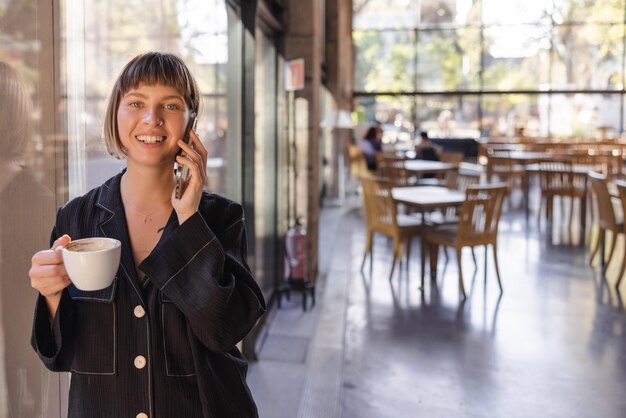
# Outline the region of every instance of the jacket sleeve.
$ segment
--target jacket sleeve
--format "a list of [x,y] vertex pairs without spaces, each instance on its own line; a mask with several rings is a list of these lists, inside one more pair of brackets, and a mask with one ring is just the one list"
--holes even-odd
[[[62,292],[61,300],[58,307],[54,320],[51,325],[50,317],[47,305],[43,296],[39,294],[36,302],[31,341],[32,346],[45,366],[52,371],[69,371],[68,341],[73,334],[74,322],[74,305],[73,301],[69,295],[67,287]],[[50,246],[57,238],[56,228],[54,228],[51,235]]]
[[215,351],[228,351],[249,332],[266,308],[262,293],[252,276],[246,263],[247,247],[243,211],[240,205],[232,205],[226,224],[217,237],[206,222],[199,211],[176,229],[167,239],[160,242],[148,258],[138,266],[154,284],[170,299],[174,302],[187,319],[196,337],[209,349]]

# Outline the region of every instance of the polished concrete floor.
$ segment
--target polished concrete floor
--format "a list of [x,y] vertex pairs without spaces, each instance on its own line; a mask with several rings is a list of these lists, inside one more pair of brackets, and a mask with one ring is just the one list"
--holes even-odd
[[[504,291],[501,295],[490,256],[485,278],[483,249],[476,250],[479,268],[475,269],[469,249],[462,257],[468,297],[464,303],[459,297],[457,268],[452,255],[448,264],[441,256],[437,282],[427,282],[424,291],[419,289],[419,245],[415,245],[409,268],[397,271],[389,282],[390,244],[383,236],[375,240],[373,271],[359,272],[364,240],[363,220],[358,199],[338,209],[326,209],[323,214],[322,277],[318,290],[319,302],[313,310],[302,313],[299,299],[272,313],[271,325],[260,351],[260,361],[252,365],[249,381],[262,417],[343,417],[347,418],[432,417],[625,417],[626,413],[626,314],[620,294],[613,289],[620,260],[615,260],[604,279],[586,262],[586,247],[577,245],[557,215],[551,234],[533,216],[527,226],[522,211],[510,209],[501,219],[499,241],[499,259]],[[618,251],[624,254],[624,245],[620,237]]]

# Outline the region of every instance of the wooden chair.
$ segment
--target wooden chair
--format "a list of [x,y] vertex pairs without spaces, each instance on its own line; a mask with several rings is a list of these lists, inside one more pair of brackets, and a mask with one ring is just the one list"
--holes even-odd
[[[620,198],[621,205],[622,209],[622,220],[626,219],[626,181],[622,180],[615,181]],[[622,261],[616,284],[616,289],[618,288],[622,280],[624,274],[626,270],[626,248],[625,253],[622,257]],[[622,222],[622,227],[624,227],[624,222]],[[623,232],[626,233],[626,230]]]
[[344,152],[347,163],[349,177],[347,183],[347,194],[358,194],[358,190],[359,178],[369,174],[369,172],[364,154],[358,145],[350,144],[345,147]]
[[464,154],[461,152],[442,152],[440,155],[440,160],[441,162],[454,164],[458,166],[464,159]]
[[[599,230],[598,239],[590,256],[589,263],[591,265],[602,244],[603,247],[606,237],[606,231],[611,231],[612,235],[611,246],[608,260],[604,261],[604,254],[602,254],[601,265],[602,273],[605,274],[614,254],[618,235],[624,232],[624,223],[622,219],[621,223],[617,221],[613,204],[608,188],[606,176],[592,171],[588,173],[591,183],[591,187],[597,204],[598,214],[598,224]],[[622,264],[622,271],[625,268]]]
[[[499,183],[500,184],[477,185],[468,187],[466,194],[466,199],[459,213],[459,219],[458,223],[428,227],[423,233],[423,243],[426,247],[430,255],[430,262],[431,276],[436,275],[438,249],[439,245],[452,247],[456,248],[460,290],[464,300],[466,297],[461,262],[462,247],[487,246],[491,244],[492,248],[496,273],[501,292],[502,288],[497,259],[497,241],[498,225],[502,210],[504,198],[507,192],[507,184]],[[422,269],[425,269],[425,252],[422,251]],[[485,273],[486,275],[487,259],[485,255]]]
[[349,173],[351,177],[357,179],[364,175],[367,175],[369,172],[367,167],[367,163],[364,155],[362,151],[358,145],[351,144],[346,147],[345,153],[347,158],[348,163]]
[[507,186],[507,193],[510,193],[515,187],[517,180],[519,180],[521,185],[522,190],[524,191],[526,178],[524,168],[516,164],[514,160],[510,157],[508,152],[495,152],[491,151],[488,156],[486,171],[487,182],[491,183],[498,182],[504,182]]
[[[584,175],[573,173],[571,162],[567,161],[540,162],[540,169],[539,174],[540,178],[541,206],[545,200],[546,206],[546,219],[550,221],[553,215],[553,204],[555,197],[559,197],[563,205],[565,197],[570,199],[570,209],[569,213],[568,226],[571,232],[573,220],[574,203],[576,199],[580,200],[585,199]],[[541,216],[541,207],[539,211],[539,216]]]
[[410,171],[406,169],[404,163],[406,159],[389,158],[385,158],[381,161],[380,172],[384,174],[384,177],[389,178],[393,186],[396,187],[415,186],[417,183],[417,178]]
[[391,194],[392,185],[389,179],[370,176],[361,177],[367,235],[365,249],[361,266],[362,272],[368,253],[370,257],[370,269],[373,258],[372,254],[374,233],[379,233],[391,237],[393,241],[393,260],[389,278],[391,280],[397,260],[402,257],[402,242],[406,241],[406,260],[408,264],[411,247],[411,239],[420,234],[422,226],[422,220],[413,216],[398,214],[396,204]]

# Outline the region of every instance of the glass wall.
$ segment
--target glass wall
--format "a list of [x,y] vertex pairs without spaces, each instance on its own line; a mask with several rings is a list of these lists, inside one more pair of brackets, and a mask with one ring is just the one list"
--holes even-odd
[[625,125],[623,114],[625,21],[626,10],[624,0],[581,1],[567,0],[513,0],[504,2],[497,0],[354,0],[353,37],[356,50],[355,105],[361,121],[373,121],[372,114],[364,111],[372,103],[383,103],[391,97],[403,107],[409,97],[413,97],[412,126],[404,126],[408,131],[427,130],[434,137],[505,137],[515,135],[568,137],[573,136],[600,137],[622,135]]
[[30,336],[36,293],[30,286],[28,275],[32,255],[37,251],[49,248],[50,233],[60,196],[64,193],[62,182],[55,180],[63,175],[63,169],[56,169],[64,137],[57,132],[56,105],[54,98],[54,70],[52,58],[52,7],[45,2],[27,1],[2,1],[0,5],[0,125],[2,132],[0,139],[0,245],[0,418],[60,417],[59,391],[60,375],[48,373],[30,347]]
[[255,96],[255,147],[254,151],[255,171],[254,209],[255,217],[255,277],[268,297],[274,287],[278,272],[277,265],[278,250],[277,195],[278,188],[277,167],[278,145],[277,104],[277,54],[274,37],[267,35],[257,28],[256,35]]

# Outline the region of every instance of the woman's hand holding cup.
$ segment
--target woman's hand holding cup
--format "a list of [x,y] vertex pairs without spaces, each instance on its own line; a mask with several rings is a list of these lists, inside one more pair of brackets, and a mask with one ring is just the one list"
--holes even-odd
[[61,293],[71,282],[67,274],[60,248],[70,242],[71,238],[67,235],[64,235],[55,241],[51,249],[37,252],[32,258],[32,264],[29,273],[32,287],[37,290],[45,299],[52,319],[54,317],[61,298]]

